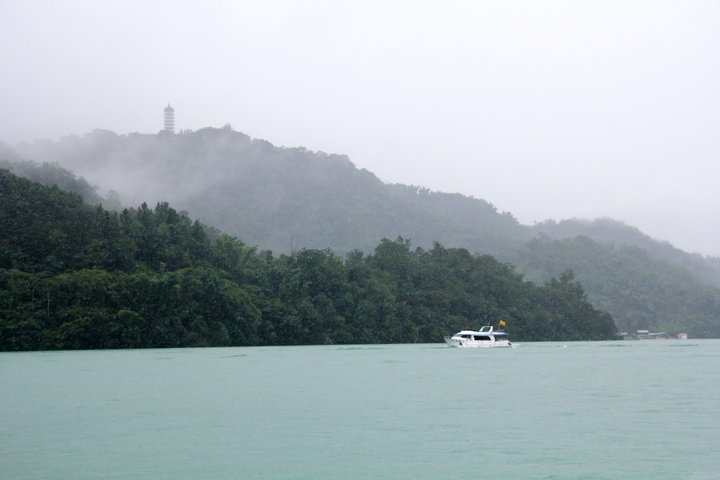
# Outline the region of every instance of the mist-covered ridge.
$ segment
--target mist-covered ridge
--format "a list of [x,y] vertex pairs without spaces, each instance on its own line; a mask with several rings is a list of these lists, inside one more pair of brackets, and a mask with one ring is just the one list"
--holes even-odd
[[144,204],[118,213],[86,205],[78,195],[22,179],[5,170],[0,173],[0,350],[16,350],[313,344],[438,342],[443,336],[471,325],[508,323],[516,340],[550,340],[611,339],[617,332],[611,316],[591,307],[581,286],[567,273],[541,287],[526,281],[510,267],[489,256],[472,255],[466,249],[447,249],[436,243],[431,250],[412,249],[409,240],[382,240],[370,256],[356,251],[342,259],[328,250],[302,249],[289,256],[260,252],[228,234],[208,235],[202,225],[161,202],[153,210]]
[[532,280],[541,283],[572,269],[594,304],[612,314],[620,330],[651,329],[707,336],[720,329],[720,260],[681,251],[670,244],[650,238],[636,228],[611,219],[547,221],[533,226],[522,225],[508,212],[499,212],[491,202],[458,194],[434,192],[422,187],[385,183],[369,171],[357,168],[347,156],[311,151],[302,147],[279,147],[228,128],[183,131],[179,134],[138,134],[120,135],[100,129],[85,135],[19,145],[13,158],[66,168],[99,187],[104,196],[116,191],[123,203],[133,205],[166,201],[194,218],[237,237],[247,244],[285,254],[304,248],[329,249],[341,256],[356,249],[371,252],[381,238],[410,238],[416,247],[432,248],[433,242],[482,254],[488,254],[513,265]]
[[536,234],[557,240],[564,239],[570,239],[580,236],[591,238],[597,242],[615,245],[619,247],[626,246],[638,247],[654,257],[688,269],[710,284],[720,287],[720,258],[714,257],[708,257],[695,253],[689,253],[675,247],[671,243],[654,239],[641,231],[637,228],[610,218],[600,218],[595,220],[575,219],[569,219],[558,221],[550,220],[534,225],[533,230]]
[[273,251],[288,252],[295,248],[330,248],[340,253],[357,249],[370,250],[380,238],[407,237],[419,246],[430,247],[435,240],[464,246],[472,250],[491,253],[503,248],[508,238],[524,239],[529,233],[511,214],[498,212],[491,203],[461,195],[432,192],[421,187],[384,183],[367,170],[357,168],[346,156],[295,148],[277,147],[264,140],[255,139],[227,127],[221,129],[209,128],[172,134],[145,135],[141,134],[120,135],[99,129],[81,137],[71,136],[55,142],[42,141],[18,146],[19,156],[41,162],[56,162],[104,189],[118,192],[123,203],[134,204],[167,201],[206,223]]

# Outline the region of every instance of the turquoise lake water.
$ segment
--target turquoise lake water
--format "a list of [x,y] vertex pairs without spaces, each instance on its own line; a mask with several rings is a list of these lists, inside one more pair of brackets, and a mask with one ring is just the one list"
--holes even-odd
[[0,353],[0,479],[402,479],[720,479],[720,339],[622,342],[527,343],[513,349],[453,349],[439,344],[360,346],[332,346]]

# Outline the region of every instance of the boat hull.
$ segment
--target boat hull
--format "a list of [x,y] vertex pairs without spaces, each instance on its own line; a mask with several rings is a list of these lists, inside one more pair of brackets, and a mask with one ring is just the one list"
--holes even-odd
[[463,339],[456,339],[452,337],[445,337],[445,341],[449,347],[466,348],[495,348],[512,347],[512,343],[507,340],[485,341],[478,341]]

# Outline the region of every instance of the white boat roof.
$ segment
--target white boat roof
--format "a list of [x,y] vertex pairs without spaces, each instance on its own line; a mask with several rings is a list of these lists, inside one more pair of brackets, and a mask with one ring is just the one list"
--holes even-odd
[[493,326],[484,326],[479,330],[462,330],[454,335],[468,334],[472,334],[476,335],[481,334],[504,335],[507,335],[507,333],[503,331],[498,331],[494,330]]

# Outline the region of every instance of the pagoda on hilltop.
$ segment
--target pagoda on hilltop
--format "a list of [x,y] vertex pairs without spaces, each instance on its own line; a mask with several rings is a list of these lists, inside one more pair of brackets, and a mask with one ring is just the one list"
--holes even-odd
[[164,110],[164,127],[163,132],[174,134],[175,130],[174,110],[169,103]]

